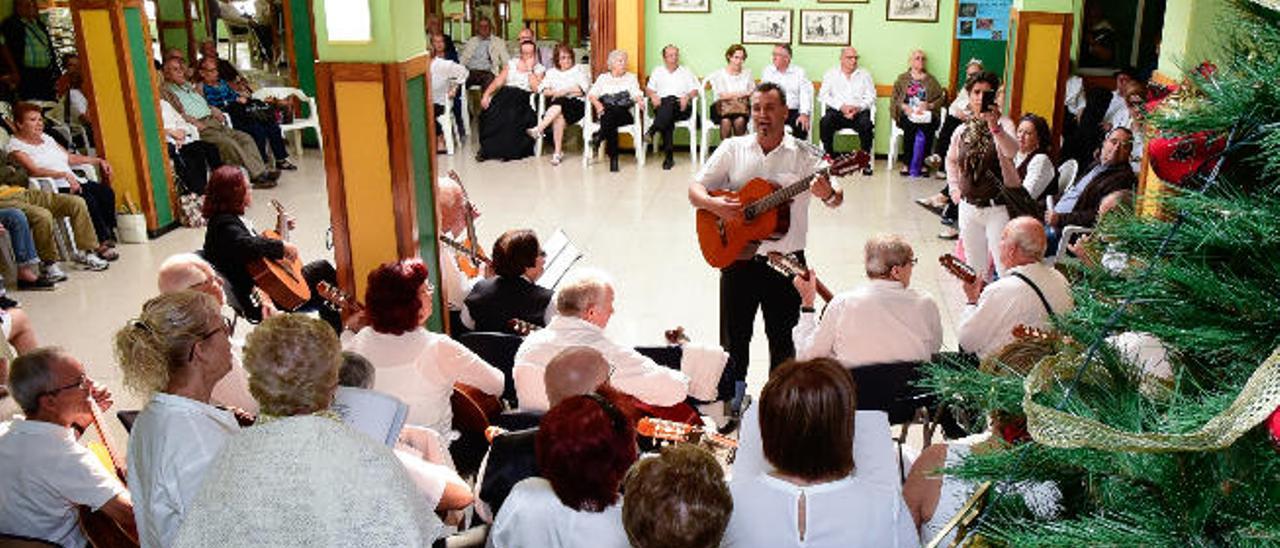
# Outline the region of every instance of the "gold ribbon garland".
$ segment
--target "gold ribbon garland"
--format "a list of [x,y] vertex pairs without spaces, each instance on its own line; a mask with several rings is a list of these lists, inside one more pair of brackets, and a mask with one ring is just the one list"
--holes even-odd
[[1068,368],[1074,370],[1075,361],[1083,358],[1061,354],[1041,360],[1025,378],[1023,404],[1029,432],[1036,442],[1055,448],[1089,448],[1107,451],[1154,452],[1217,450],[1230,446],[1242,435],[1264,421],[1280,404],[1280,346],[1253,372],[1232,404],[1208,421],[1196,431],[1181,434],[1161,433],[1134,433],[1121,430],[1092,419],[1081,417],[1037,403],[1033,398],[1048,388]]

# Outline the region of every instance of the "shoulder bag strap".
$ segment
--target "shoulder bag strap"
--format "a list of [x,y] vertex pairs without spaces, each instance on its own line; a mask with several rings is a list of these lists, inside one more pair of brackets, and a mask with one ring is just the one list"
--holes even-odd
[[1040,288],[1028,277],[1018,272],[1010,273],[1025,282],[1036,294],[1050,317],[1054,316],[1055,314],[1050,304]]

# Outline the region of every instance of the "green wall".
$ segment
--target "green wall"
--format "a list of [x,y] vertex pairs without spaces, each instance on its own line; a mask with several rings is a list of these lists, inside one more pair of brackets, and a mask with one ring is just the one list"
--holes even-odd
[[[838,63],[839,47],[799,45],[798,28],[801,9],[846,9],[852,11],[852,45],[859,50],[860,66],[870,71],[877,85],[892,85],[897,76],[906,69],[908,53],[915,48],[923,49],[928,59],[926,67],[945,88],[949,80],[955,2],[941,0],[939,19],[936,23],[886,22],[886,0],[872,0],[868,3],[826,3],[813,0],[789,0],[784,3],[732,2],[725,0],[712,0],[711,12],[706,14],[659,13],[657,1],[647,1],[645,16],[645,74],[661,63],[661,49],[671,42],[681,47],[681,60],[701,78],[725,65],[724,50],[740,40],[741,8],[784,8],[792,10],[793,62],[805,69],[811,80],[820,81],[823,74]],[[877,107],[876,151],[887,151],[890,124],[887,98],[880,98]],[[770,60],[771,45],[748,45],[746,65],[757,79]],[[853,143],[836,144],[843,149]]]
[[424,52],[427,47],[423,24],[425,20],[424,3],[416,0],[367,0],[369,4],[372,41],[347,43],[329,42],[326,26],[325,8],[326,0],[314,0],[313,9],[316,28],[317,59],[330,62],[399,62]]
[[1212,58],[1218,49],[1217,39],[1222,23],[1219,19],[1231,14],[1231,8],[1226,0],[1168,0],[1166,5],[1165,24],[1162,34],[1162,41],[1158,68],[1159,72],[1174,79],[1178,79],[1184,64],[1196,65],[1207,58]]

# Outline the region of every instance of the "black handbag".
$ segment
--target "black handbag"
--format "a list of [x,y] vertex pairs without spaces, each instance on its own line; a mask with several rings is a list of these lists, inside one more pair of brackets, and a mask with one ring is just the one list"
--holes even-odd
[[635,104],[630,94],[624,91],[620,91],[615,93],[601,95],[599,98],[600,102],[607,107],[626,109],[632,108]]

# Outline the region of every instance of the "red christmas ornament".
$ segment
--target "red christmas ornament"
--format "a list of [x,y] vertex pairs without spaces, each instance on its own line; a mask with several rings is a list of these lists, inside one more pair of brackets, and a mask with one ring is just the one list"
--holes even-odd
[[1162,180],[1174,183],[1181,183],[1185,178],[1201,169],[1204,163],[1224,149],[1225,141],[1209,132],[1200,132],[1195,134],[1172,137],[1162,137],[1153,139],[1148,143],[1146,153],[1155,172]]
[[1278,406],[1276,410],[1272,413],[1267,421],[1268,430],[1273,444],[1277,450],[1280,450],[1280,406]]

